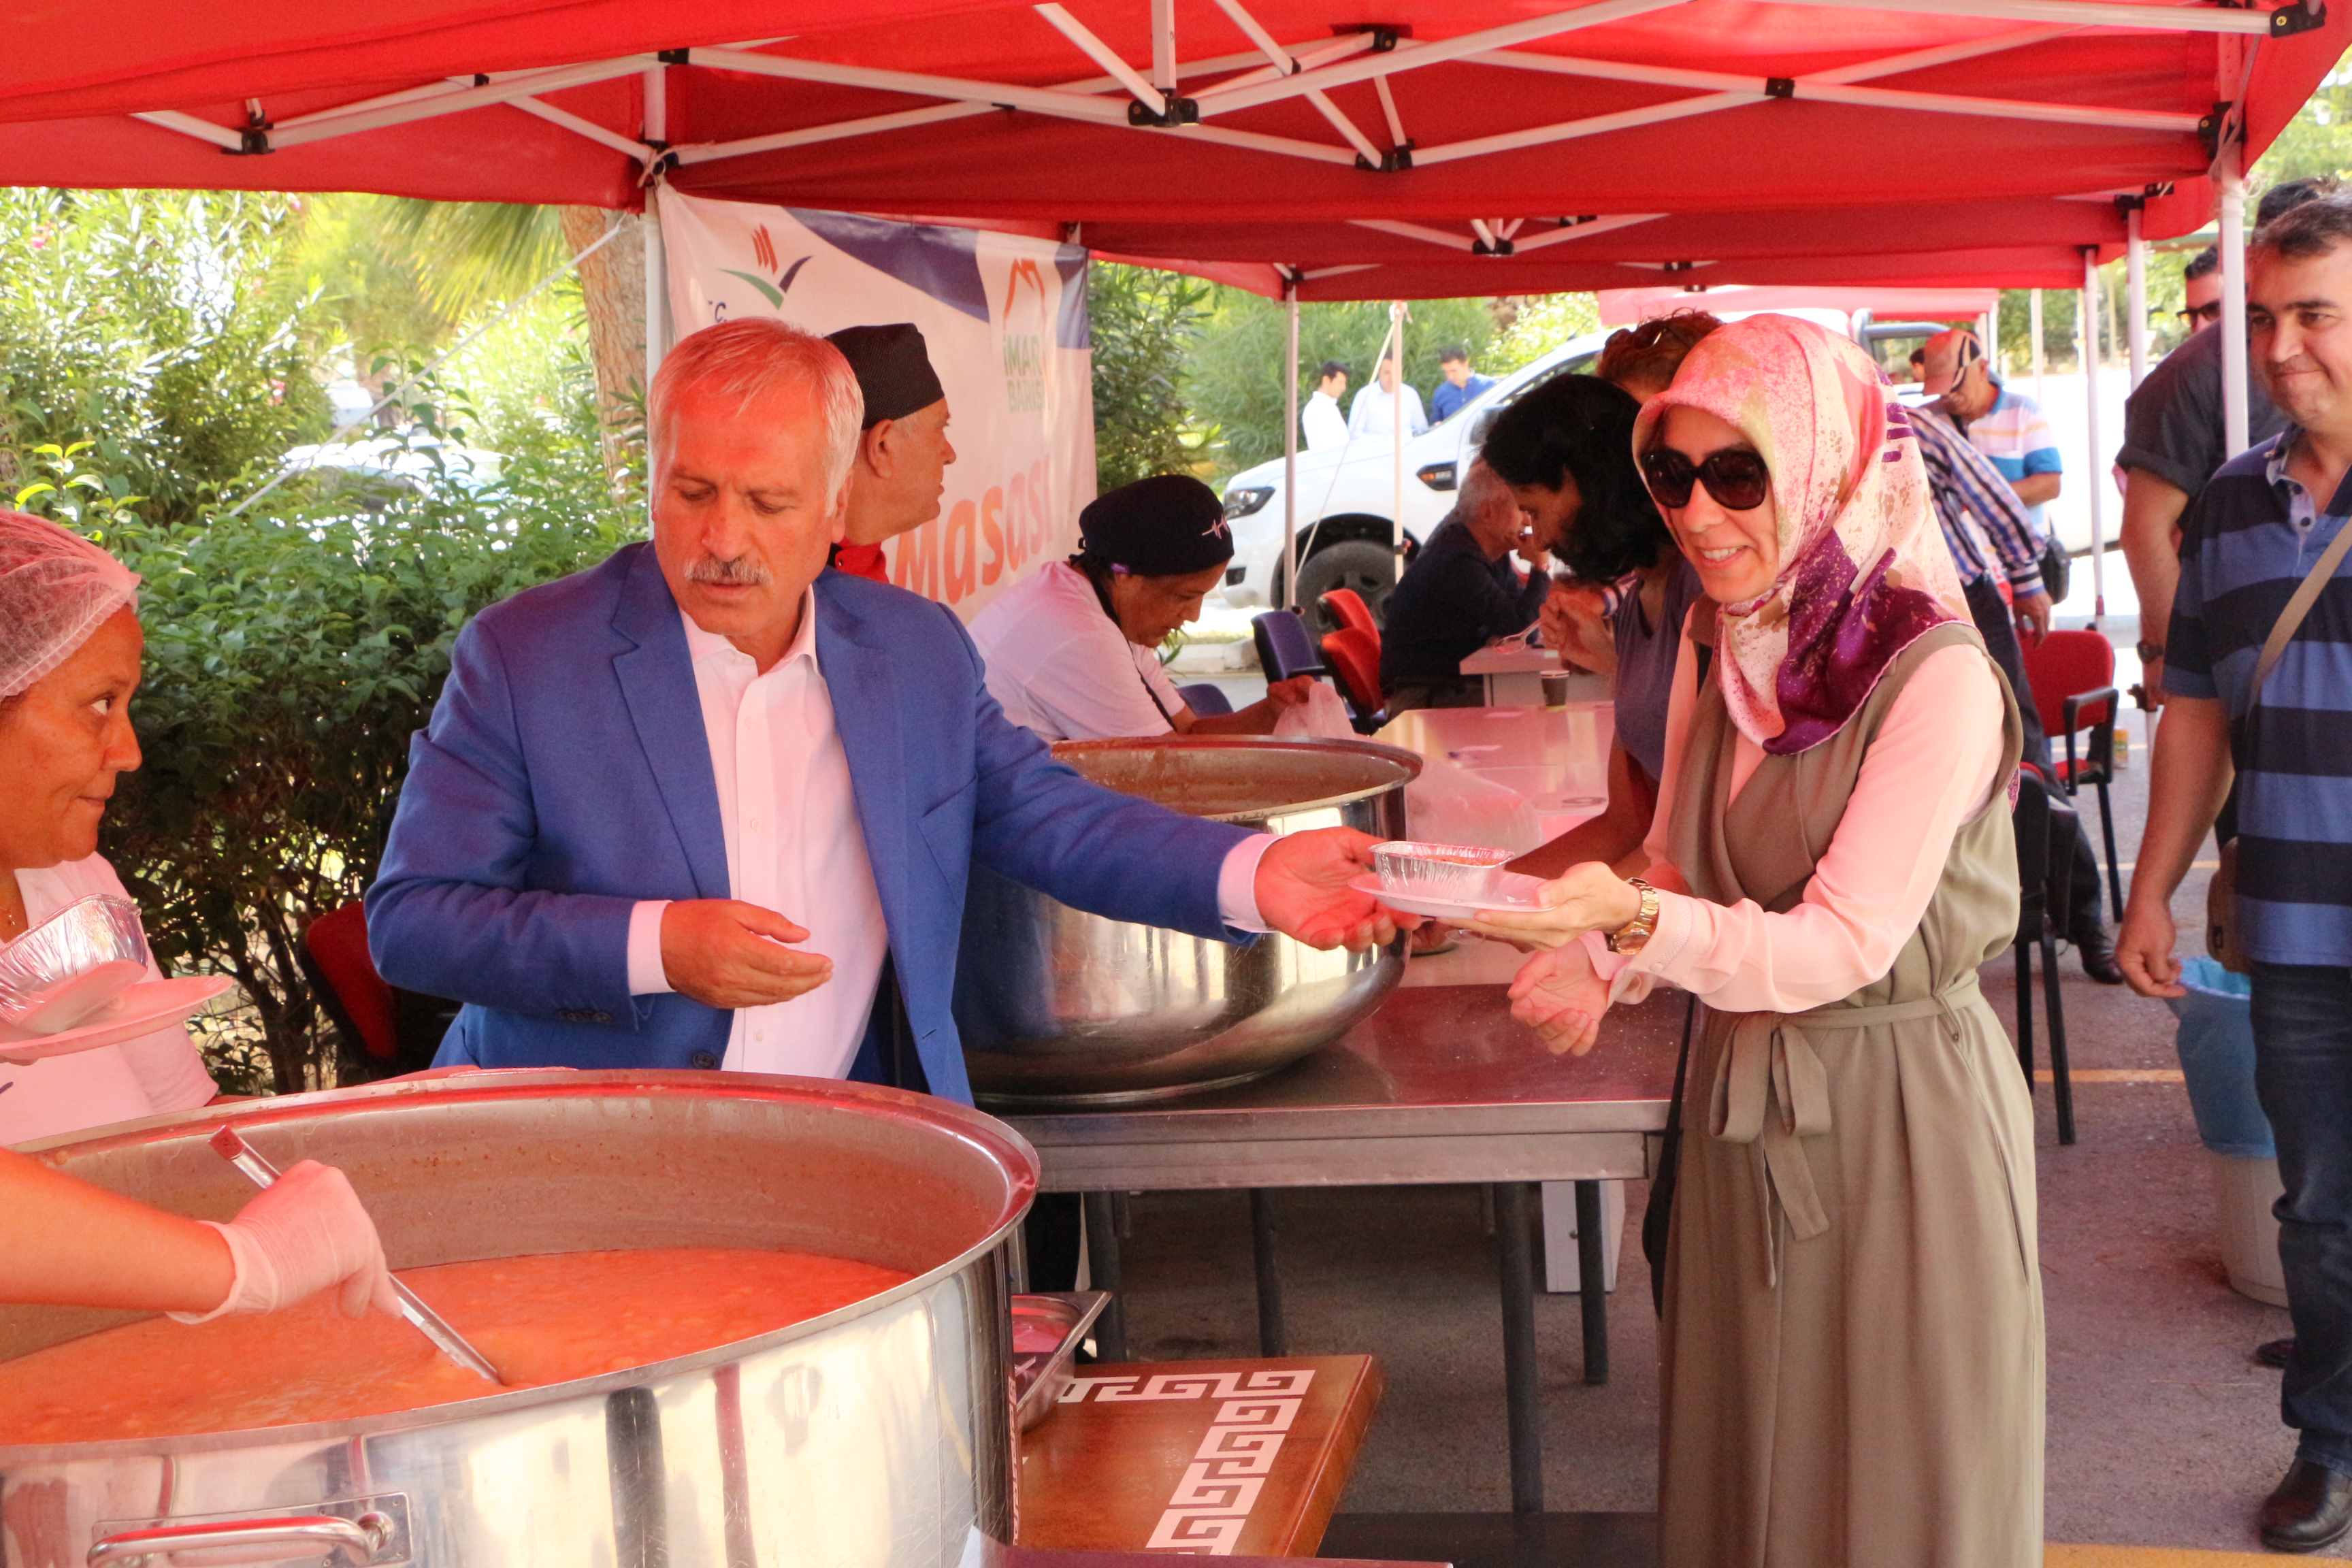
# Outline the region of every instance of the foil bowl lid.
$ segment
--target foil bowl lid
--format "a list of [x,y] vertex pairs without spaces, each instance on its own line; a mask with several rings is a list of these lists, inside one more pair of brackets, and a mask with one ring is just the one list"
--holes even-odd
[[1516,857],[1511,851],[1482,847],[1447,845],[1416,841],[1389,841],[1373,846],[1374,867],[1382,883],[1399,891],[1474,901],[1487,892],[1501,867]]
[[0,949],[0,1023],[34,1033],[56,1033],[66,1030],[115,1002],[121,993],[145,976],[151,955],[135,903],[111,895],[94,895],[75,901]]

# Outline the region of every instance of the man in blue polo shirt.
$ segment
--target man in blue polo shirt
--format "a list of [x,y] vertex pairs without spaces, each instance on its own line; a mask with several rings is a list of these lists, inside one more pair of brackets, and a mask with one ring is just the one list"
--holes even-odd
[[1493,378],[1475,374],[1471,369],[1466,349],[1459,345],[1449,345],[1441,349],[1439,358],[1443,380],[1433,394],[1429,409],[1434,421],[1443,422],[1494,384]]
[[2186,520],[2164,668],[2168,711],[2152,756],[2149,813],[2117,952],[2129,981],[2143,995],[2181,995],[2169,899],[2196,856],[2235,773],[2240,865],[2236,917],[2252,961],[2257,1091],[2274,1131],[2284,1195],[2279,1205],[2280,1251],[2295,1333],[2284,1380],[2283,1419],[2301,1433],[2295,1462],[2260,1510],[2261,1539],[2274,1550],[2313,1552],[2352,1531],[2352,572],[2339,571],[2319,595],[2258,694],[2252,682],[2262,648],[2293,595],[2352,514],[2352,199],[2328,198],[2297,208],[2260,229],[2250,251],[2250,355],[2288,424],[2277,436],[2229,460],[2203,488]]

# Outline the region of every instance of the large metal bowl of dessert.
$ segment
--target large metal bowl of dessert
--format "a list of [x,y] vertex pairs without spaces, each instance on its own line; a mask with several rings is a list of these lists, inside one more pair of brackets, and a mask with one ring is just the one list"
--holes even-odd
[[[1034,1192],[1035,1155],[1019,1136],[984,1114],[929,1098],[861,1086],[721,1073],[526,1070],[460,1074],[221,1107],[24,1147],[76,1176],[197,1218],[227,1218],[253,1191],[205,1142],[224,1121],[280,1169],[309,1157],[341,1167],[375,1218],[392,1266],[517,1384],[537,1365],[540,1386],[497,1387],[437,1357],[398,1319],[340,1320],[327,1296],[285,1313],[185,1327],[136,1314],[0,1307],[0,1399],[26,1400],[40,1367],[81,1357],[78,1384],[47,1411],[0,1421],[0,1563],[293,1562],[429,1568],[748,1568],[749,1564],[938,1568],[992,1557],[1012,1529],[1009,1313],[1001,1245]],[[530,1325],[469,1317],[467,1279],[656,1258],[751,1258],[764,1265],[788,1255],[856,1279],[814,1316],[745,1336],[771,1303],[754,1289],[664,1285],[650,1305],[601,1284],[544,1344]],[[303,1393],[308,1341],[205,1341],[216,1330],[253,1335],[305,1325],[319,1338],[373,1333],[372,1355],[409,1352],[445,1401],[337,1418],[152,1432],[192,1390],[248,1412]],[[628,1366],[646,1343],[725,1342]],[[146,1357],[90,1351],[146,1335]],[[179,1347],[192,1363],[159,1373],[153,1357]],[[526,1304],[575,1299],[530,1283]],[[206,1343],[247,1345],[236,1356],[204,1352]]]
[[[967,899],[954,1010],[975,1095],[984,1104],[1020,1109],[1121,1103],[1162,1099],[1266,1075],[1331,1041],[1374,1009],[1402,975],[1404,939],[1375,952],[1321,952],[1275,932],[1241,946],[1084,913],[973,865]],[[1054,755],[1095,782],[1196,816],[1282,833],[1344,825],[1389,839],[1404,836],[1406,787],[1423,767],[1414,753],[1367,742],[1173,736],[1057,743]]]

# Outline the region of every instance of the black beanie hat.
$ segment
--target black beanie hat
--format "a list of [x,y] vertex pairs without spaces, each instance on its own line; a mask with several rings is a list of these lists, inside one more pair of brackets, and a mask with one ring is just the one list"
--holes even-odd
[[1130,483],[1097,499],[1080,512],[1081,549],[1088,556],[1141,576],[1182,576],[1225,563],[1235,552],[1221,500],[1207,485],[1191,476],[1160,475]]
[[869,429],[880,422],[902,418],[943,399],[946,394],[929,359],[920,329],[910,323],[846,327],[826,337],[846,359],[855,374],[865,400],[863,428]]

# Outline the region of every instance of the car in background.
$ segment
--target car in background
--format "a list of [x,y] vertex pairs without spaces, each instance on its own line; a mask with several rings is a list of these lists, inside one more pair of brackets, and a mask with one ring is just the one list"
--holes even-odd
[[[1339,587],[1360,594],[1378,620],[1394,580],[1393,528],[1399,492],[1392,444],[1385,437],[1365,437],[1314,453],[1300,449],[1296,461],[1299,492],[1296,521],[1299,582],[1296,603],[1318,631],[1335,629],[1319,610],[1320,596]],[[1408,556],[1447,516],[1462,475],[1501,412],[1528,389],[1560,373],[1590,373],[1610,334],[1605,331],[1578,335],[1502,378],[1445,420],[1407,442],[1404,452],[1402,512]],[[1284,461],[1278,458],[1243,471],[1229,480],[1223,497],[1235,550],[1221,593],[1228,606],[1258,610],[1283,605]],[[1875,322],[1869,313],[1803,308],[1785,311],[1856,338],[1883,356],[1899,347],[1903,353],[1948,322]],[[1727,321],[1757,312],[1722,311]]]
[[410,492],[430,493],[452,485],[475,493],[497,482],[502,467],[503,456],[419,435],[295,447],[284,453],[282,483],[315,497],[333,497],[366,512],[380,512],[392,501]]

